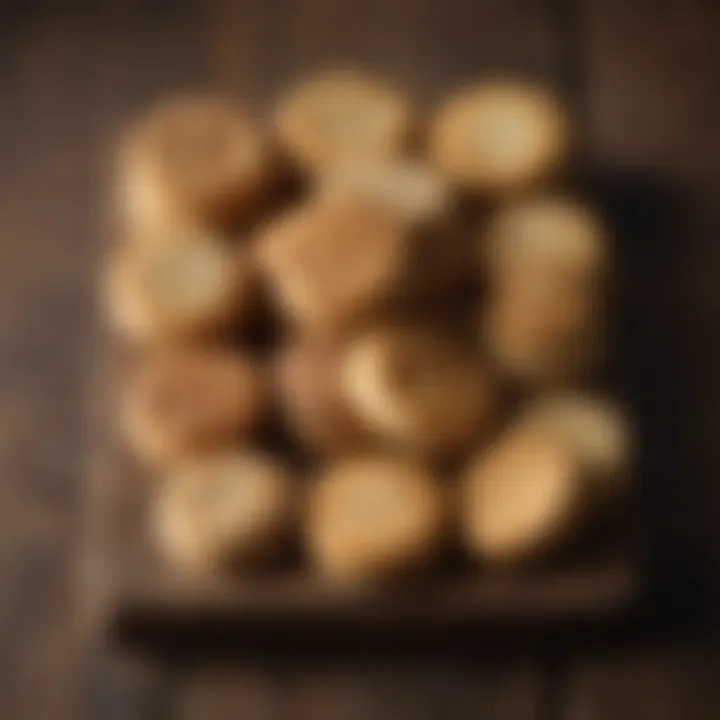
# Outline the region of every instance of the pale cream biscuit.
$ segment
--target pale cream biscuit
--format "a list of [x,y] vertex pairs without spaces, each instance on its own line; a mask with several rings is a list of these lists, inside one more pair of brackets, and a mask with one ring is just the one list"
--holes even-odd
[[[118,198],[121,216],[134,228],[159,228],[188,222],[224,226],[254,213],[257,204],[268,192],[277,173],[277,160],[269,139],[244,109],[229,101],[217,98],[180,96],[161,103],[140,119],[130,132],[120,150],[118,166]],[[145,239],[152,240],[152,234],[146,234]]]
[[124,433],[131,447],[140,458],[159,464],[170,463],[180,458],[238,439],[247,438],[259,427],[265,417],[269,402],[268,380],[262,368],[253,360],[231,352],[186,349],[179,351],[159,353],[145,357],[128,379],[121,395],[120,419]]
[[330,168],[375,158],[380,160],[398,155],[405,149],[412,120],[409,102],[397,89],[357,72],[328,73],[301,83],[289,91],[278,105],[275,116],[278,134],[285,148],[301,167],[313,174]]
[[477,84],[454,94],[440,107],[430,132],[430,155],[437,167],[460,186],[471,191],[492,195],[502,195],[527,188],[555,173],[565,160],[569,142],[569,121],[562,107],[548,91],[529,83],[497,80]]
[[338,341],[315,335],[302,335],[295,338],[284,347],[276,365],[278,389],[281,410],[293,434],[308,450],[332,456],[356,450],[369,444],[370,434],[343,396],[341,389],[340,364],[343,346]]
[[280,306],[294,322],[303,327],[323,330],[341,329],[384,309],[395,299],[402,281],[410,244],[406,227],[389,213],[358,198],[343,197],[333,201],[304,206],[277,220],[265,229],[258,240],[258,258],[267,275],[270,287]]
[[130,242],[118,248],[110,257],[105,288],[107,307],[111,321],[119,331],[131,340],[146,342],[164,342],[197,338],[217,333],[250,316],[255,305],[258,287],[257,270],[248,249],[232,249],[207,232],[185,229],[172,231],[167,241],[146,244]]
[[343,362],[343,389],[353,406],[369,427],[387,439],[424,456],[447,456],[460,451],[487,430],[495,403],[492,381],[481,360],[459,344],[430,331],[411,329],[386,328],[368,332],[356,338],[349,346]]
[[442,539],[445,521],[445,502],[436,479],[425,470],[408,462],[380,456],[365,456],[338,462],[326,469],[310,492],[307,525],[307,543],[310,556],[314,564],[324,575],[337,581],[358,584],[386,583],[396,581],[426,565],[435,557]]
[[161,555],[174,566],[190,571],[239,570],[257,569],[264,563],[271,562],[291,535],[297,519],[296,490],[288,472],[283,465],[264,455],[253,451],[225,449],[190,459],[174,468],[164,479],[157,492],[152,509],[152,532]]
[[470,553],[483,561],[508,563],[528,560],[555,549],[568,539],[584,511],[586,491],[581,464],[568,445],[552,434],[533,429],[515,428],[495,446],[472,461],[461,482],[460,503],[461,530]]

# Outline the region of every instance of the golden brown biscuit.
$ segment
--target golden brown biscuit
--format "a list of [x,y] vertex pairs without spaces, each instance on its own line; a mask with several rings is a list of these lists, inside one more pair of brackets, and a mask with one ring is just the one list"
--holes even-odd
[[563,109],[548,92],[531,84],[514,81],[494,81],[481,83],[452,95],[439,109],[430,134],[430,154],[437,167],[460,186],[483,194],[500,195],[526,188],[553,174],[564,161],[569,140],[569,122]]
[[266,375],[255,362],[245,357],[227,352],[188,349],[181,351],[158,354],[144,358],[124,389],[121,400],[121,418],[122,428],[133,450],[142,458],[159,463],[167,463],[191,454],[234,440],[248,437],[263,421],[269,401]]
[[327,337],[304,335],[296,338],[283,349],[277,365],[277,377],[281,408],[290,428],[306,448],[333,456],[355,450],[367,445],[370,440],[369,433],[352,410],[341,391],[340,364],[342,346]]
[[492,414],[494,395],[489,375],[478,358],[452,341],[429,331],[410,329],[381,329],[361,335],[350,344],[343,363],[343,390],[357,412],[369,426],[379,434],[422,455],[443,456],[457,452],[486,430]]
[[119,248],[110,259],[105,289],[108,313],[113,324],[128,338],[139,341],[164,342],[197,338],[227,329],[234,322],[247,319],[255,305],[258,286],[257,271],[248,250],[233,250],[208,233],[184,230],[171,233],[171,240],[149,244],[131,243]]
[[471,463],[461,486],[461,526],[468,549],[478,558],[493,562],[515,562],[532,558],[555,548],[569,537],[584,509],[586,489],[583,481],[581,464],[568,445],[553,435],[536,429],[516,428],[487,453],[483,454]]
[[271,561],[292,532],[296,518],[295,488],[286,469],[274,460],[256,452],[236,450],[222,450],[215,453],[193,458],[176,467],[165,479],[158,491],[153,508],[153,531],[159,550],[169,562],[182,568],[197,571],[256,569],[260,563]]
[[539,197],[509,205],[492,218],[481,241],[480,254],[489,276],[489,297],[481,322],[485,341],[490,351],[507,374],[524,383],[539,385],[549,385],[575,381],[597,364],[604,349],[603,305],[609,258],[604,231],[599,221],[589,209],[573,200],[559,197]]
[[121,214],[135,227],[163,227],[187,222],[222,226],[251,214],[257,203],[268,191],[276,174],[276,160],[268,138],[243,109],[226,100],[204,97],[176,97],[160,104],[143,117],[131,131],[121,149],[119,163],[119,198]]
[[605,349],[605,340],[599,298],[582,290],[574,292],[555,283],[552,278],[537,276],[507,288],[498,288],[491,293],[479,319],[482,342],[498,367],[505,376],[522,385],[532,387],[558,386],[578,382],[599,364]]
[[339,462],[327,469],[311,491],[309,502],[308,531],[308,548],[313,561],[323,574],[335,580],[353,583],[382,583],[397,580],[428,563],[435,555],[440,544],[444,523],[444,501],[435,478],[422,469],[407,462],[379,456],[368,456]]
[[411,112],[407,99],[395,89],[376,80],[356,72],[334,72],[303,82],[290,91],[279,104],[276,111],[276,125],[280,139],[289,153],[301,167],[313,173],[342,165],[373,159],[380,160],[398,155],[404,148],[408,138],[411,121]]
[[490,275],[491,284],[504,286],[532,282],[535,276],[566,288],[586,289],[589,293],[597,291],[609,268],[609,249],[605,230],[600,220],[590,208],[573,199],[557,196],[541,196],[513,203],[500,210],[490,220],[482,234],[479,251],[481,260]]
[[333,201],[304,206],[275,222],[260,235],[258,251],[261,265],[268,275],[270,286],[280,305],[292,320],[304,327],[323,330],[342,328],[381,310],[393,301],[401,284],[408,250],[408,238],[405,226],[379,207],[356,198],[338,198]]
[[325,173],[318,194],[318,202],[336,202],[338,198],[363,202],[389,213],[404,226],[408,239],[408,256],[399,288],[404,302],[412,306],[425,299],[435,300],[440,296],[452,293],[474,274],[471,247],[463,235],[447,182],[426,164],[401,159],[359,162],[355,165],[342,167]]
[[566,442],[585,465],[591,478],[597,485],[597,500],[613,499],[624,485],[632,458],[632,434],[629,422],[622,410],[616,403],[606,397],[573,393],[564,393],[540,398],[527,407],[520,418],[525,426],[539,427]]

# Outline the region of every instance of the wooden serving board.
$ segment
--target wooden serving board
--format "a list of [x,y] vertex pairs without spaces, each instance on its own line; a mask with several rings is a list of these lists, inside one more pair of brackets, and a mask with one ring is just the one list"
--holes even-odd
[[[92,615],[115,629],[171,627],[173,637],[211,625],[249,627],[264,622],[365,630],[411,628],[420,633],[431,628],[464,632],[473,627],[541,626],[551,621],[596,621],[616,617],[636,604],[644,586],[643,520],[632,517],[618,522],[610,542],[565,562],[532,572],[498,575],[464,567],[441,573],[429,584],[412,592],[350,592],[329,587],[303,571],[298,563],[275,575],[231,582],[189,581],[173,576],[156,560],[146,533],[145,514],[152,485],[127,456],[112,425],[118,386],[113,368],[116,353],[110,341],[99,331],[96,378],[90,443],[92,450],[86,531],[87,556],[86,571]],[[502,4],[462,5],[468,17],[437,18],[431,34],[404,35],[405,17],[387,16],[382,38],[398,40],[386,45],[355,37],[349,20],[336,30],[344,35],[318,45],[306,43],[300,34],[276,54],[268,52],[266,61],[254,76],[238,53],[244,43],[217,42],[231,55],[211,56],[213,86],[266,101],[298,73],[344,57],[395,76],[428,107],[447,90],[474,77],[503,72],[538,79],[563,93],[577,120],[580,139],[592,148],[593,123],[589,121],[576,67],[581,65],[562,17],[540,2],[536,12],[520,1]],[[620,270],[637,271],[649,237],[635,221],[647,197],[641,180],[605,168],[601,174],[591,173],[591,184],[600,204],[620,233],[616,240],[621,250],[629,250]],[[645,286],[639,294],[620,277],[620,385],[629,392],[632,406],[648,406],[633,398],[633,380],[642,375],[642,358],[656,357],[657,349],[651,341],[641,346],[633,333],[652,308]],[[496,45],[475,46],[473,27],[482,26],[484,14],[501,36]],[[284,20],[273,15],[257,21],[272,37],[267,46],[279,48],[279,37],[266,22]],[[440,55],[435,51],[444,45],[444,26],[452,24],[453,48]],[[634,245],[633,233],[640,233],[640,243]],[[227,29],[217,28],[222,41]]]

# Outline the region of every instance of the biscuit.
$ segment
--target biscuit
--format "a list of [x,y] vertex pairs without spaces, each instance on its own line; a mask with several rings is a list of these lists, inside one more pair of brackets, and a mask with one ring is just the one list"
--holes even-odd
[[300,167],[313,174],[335,167],[369,160],[381,160],[399,155],[405,149],[411,125],[411,112],[408,100],[395,89],[376,80],[356,72],[334,72],[301,83],[289,91],[278,105],[275,115],[276,126],[281,142]]
[[562,393],[541,398],[530,404],[522,414],[521,421],[525,424],[539,427],[565,441],[586,466],[590,477],[597,485],[598,501],[614,498],[624,485],[632,461],[633,449],[632,434],[628,419],[618,404],[609,398],[597,395],[585,395],[577,393]]
[[386,328],[368,332],[356,338],[349,346],[343,362],[343,389],[358,414],[379,435],[405,448],[429,457],[452,455],[461,450],[488,428],[495,401],[490,377],[479,359],[455,342],[429,331]]
[[581,464],[568,446],[554,435],[534,430],[515,428],[487,453],[481,455],[471,463],[462,480],[460,490],[461,529],[469,552],[482,561],[500,563],[513,563],[533,558],[555,549],[568,539],[584,509],[585,495]]
[[120,419],[124,433],[131,447],[139,457],[154,463],[165,464],[224,443],[249,437],[261,424],[268,408],[269,394],[266,375],[253,360],[229,352],[188,349],[174,352],[164,352],[145,357],[130,376],[121,396]]
[[525,189],[554,174],[564,162],[569,142],[569,122],[562,107],[548,92],[531,84],[517,82],[493,81],[475,85],[453,95],[440,107],[430,131],[430,155],[436,167],[462,188],[487,195],[503,195]]
[[596,291],[600,282],[607,274],[610,261],[606,230],[592,209],[573,199],[559,196],[542,196],[513,203],[501,209],[490,219],[481,236],[479,251],[480,259],[489,275],[492,285],[523,284],[539,276],[567,288],[586,288],[588,292]]
[[111,257],[106,278],[105,297],[110,321],[124,336],[134,341],[163,343],[172,341],[194,339],[222,332],[236,322],[246,320],[254,309],[258,288],[257,271],[248,250],[233,250],[210,234],[187,230],[174,232],[167,241],[148,244],[131,242],[119,247]]
[[277,161],[269,139],[244,110],[231,102],[217,98],[180,96],[161,103],[138,121],[121,147],[118,165],[120,214],[134,228],[152,228],[185,223],[226,226],[253,214],[257,204],[269,191],[277,174]]
[[498,368],[505,377],[522,386],[533,387],[554,387],[580,382],[600,364],[605,352],[605,338],[599,298],[582,290],[573,293],[554,282],[551,278],[538,276],[508,288],[498,289],[491,293],[480,313],[479,325],[481,341]]
[[295,525],[296,515],[295,489],[287,470],[274,460],[256,452],[239,450],[223,450],[186,461],[169,472],[155,495],[152,515],[154,539],[164,559],[173,565],[191,571],[242,570],[257,569],[264,563],[271,562],[288,539]]
[[383,310],[396,299],[402,280],[408,253],[409,240],[405,226],[389,213],[358,198],[338,197],[333,201],[307,205],[289,213],[266,228],[258,240],[258,258],[268,278],[270,289],[281,307],[292,321],[302,327],[317,330],[342,329]]
[[434,477],[424,470],[410,463],[381,456],[365,456],[338,462],[325,470],[310,492],[307,531],[308,551],[314,564],[322,574],[334,580],[354,584],[371,584],[397,581],[427,565],[436,555],[443,535],[445,516],[444,498]]
[[401,301],[411,308],[416,307],[427,299],[433,301],[455,293],[474,276],[472,248],[463,233],[447,182],[429,166],[416,161],[395,159],[375,162],[369,161],[324,173],[318,194],[319,202],[334,202],[339,197],[365,203],[389,213],[404,226],[407,237],[408,254],[398,291]]
[[305,335],[295,338],[283,348],[276,367],[281,410],[291,430],[304,447],[314,452],[333,456],[355,450],[370,443],[369,433],[355,414],[341,392],[340,364],[342,345],[326,337]]

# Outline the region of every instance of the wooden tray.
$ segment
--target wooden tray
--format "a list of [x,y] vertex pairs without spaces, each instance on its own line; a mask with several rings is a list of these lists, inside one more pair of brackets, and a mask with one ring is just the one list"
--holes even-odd
[[[494,575],[477,571],[442,575],[428,586],[406,593],[352,593],[333,589],[294,569],[262,579],[212,584],[187,583],[169,575],[155,561],[145,533],[144,513],[149,485],[123,452],[111,423],[116,385],[111,367],[115,356],[108,340],[100,333],[97,350],[98,368],[90,443],[92,453],[86,545],[89,549],[87,571],[93,614],[109,627],[172,625],[174,635],[212,623],[247,627],[263,622],[362,629],[410,627],[425,631],[432,627],[464,633],[470,626],[492,628],[547,625],[569,620],[586,622],[616,618],[638,604],[646,586],[647,548],[645,521],[632,513],[612,529],[613,540],[562,564],[526,574]],[[674,442],[671,430],[658,413],[658,382],[653,383],[646,367],[671,366],[667,346],[667,318],[658,319],[655,305],[674,281],[665,277],[677,269],[658,252],[658,209],[668,205],[646,176],[636,176],[624,169],[592,173],[574,183],[594,199],[612,226],[620,252],[618,333],[621,347],[618,356],[621,392],[639,412],[654,449],[640,448],[644,462],[638,487],[648,485],[643,476],[665,474],[678,465],[667,459]],[[563,89],[580,131],[592,150],[592,125],[573,68],[573,48],[565,47],[551,32],[544,42],[525,44],[523,38],[543,39],[545,26],[524,10],[519,16],[522,34],[503,40],[500,67]],[[469,77],[461,61],[438,67],[422,54],[415,54],[412,64],[389,64],[415,95],[427,103]],[[274,95],[298,69],[280,63],[276,73],[265,67],[262,98]],[[481,5],[473,8],[466,27],[476,28],[476,13],[490,12]],[[496,67],[489,61],[486,74]],[[480,67],[481,58],[469,64]],[[306,57],[300,67],[309,67]]]

